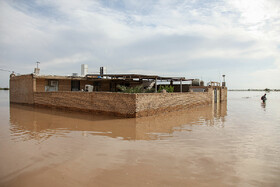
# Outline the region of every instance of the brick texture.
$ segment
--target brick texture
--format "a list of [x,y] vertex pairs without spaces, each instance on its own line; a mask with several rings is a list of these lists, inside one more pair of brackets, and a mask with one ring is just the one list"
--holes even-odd
[[137,94],[136,99],[136,117],[138,117],[154,115],[166,112],[168,112],[185,109],[188,108],[200,105],[203,105],[212,103],[212,92],[194,93],[190,92],[184,93],[185,92],[181,93],[157,93],[141,94]]
[[59,80],[58,85],[58,91],[71,91],[71,80]]
[[174,111],[188,108],[200,105],[212,103],[212,93],[204,92],[206,93],[165,93],[132,94],[122,93],[100,92],[34,92],[34,103],[37,105],[42,105],[50,107],[54,107],[72,109],[74,110],[91,111],[112,114],[119,116],[128,117],[138,117],[155,115],[161,113]]
[[119,116],[128,117],[135,117],[135,112],[136,106],[135,99],[136,95],[134,94],[117,93],[103,92],[34,92],[34,101],[36,105],[41,105],[51,107],[64,108],[76,110],[89,111],[105,113],[112,114]]
[[222,87],[221,90],[221,101],[227,101],[227,88],[226,87]]
[[36,90],[34,91],[40,92],[44,92],[45,90],[45,85],[48,85],[46,84],[47,80],[45,79],[36,79]]
[[[156,115],[162,113],[180,110],[200,105],[205,105],[213,103],[214,96],[212,87],[207,88],[208,92],[194,92],[172,93],[140,93],[134,94],[110,92],[73,92],[69,91],[71,88],[71,80],[59,80],[59,92],[44,92],[44,86],[46,83],[46,79],[35,79],[32,74],[30,75],[26,75],[11,77],[10,80],[10,101],[16,103],[21,103],[41,105],[50,107],[63,108],[74,110],[87,111],[91,111],[112,114],[125,117],[138,117]],[[227,101],[227,87],[214,87],[218,90],[217,95],[218,101]],[[87,83],[85,81],[82,86]]]
[[33,104],[34,103],[33,96],[34,85],[35,79],[33,79],[33,75],[31,73],[30,75],[26,75],[11,77],[10,80],[10,102],[15,103]]

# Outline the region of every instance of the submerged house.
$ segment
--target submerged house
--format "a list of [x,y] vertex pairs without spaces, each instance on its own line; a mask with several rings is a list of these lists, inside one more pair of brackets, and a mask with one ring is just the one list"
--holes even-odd
[[[208,86],[201,85],[195,80],[182,77],[163,77],[155,75],[127,74],[87,74],[84,76],[63,76],[41,75],[36,74],[20,75],[11,74],[10,79],[10,102],[59,108],[83,111],[97,112],[111,114],[124,117],[136,117],[147,116],[170,111],[179,110],[197,105],[210,104],[225,101],[227,100],[227,88],[215,82],[211,82]],[[118,85],[129,87],[133,87],[141,85],[146,88],[153,90],[153,93],[124,93],[120,92]],[[158,90],[161,85],[170,85],[174,87],[174,93],[157,93]]]

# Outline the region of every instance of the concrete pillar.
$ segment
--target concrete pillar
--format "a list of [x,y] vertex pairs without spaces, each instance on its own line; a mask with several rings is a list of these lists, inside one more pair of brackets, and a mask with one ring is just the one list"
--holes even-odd
[[157,77],[155,80],[155,93],[157,93]]
[[182,78],[180,81],[180,91],[182,94]]
[[35,78],[32,74],[32,88],[33,90],[31,91],[36,92],[37,91],[36,88],[37,87],[36,84],[36,76]]

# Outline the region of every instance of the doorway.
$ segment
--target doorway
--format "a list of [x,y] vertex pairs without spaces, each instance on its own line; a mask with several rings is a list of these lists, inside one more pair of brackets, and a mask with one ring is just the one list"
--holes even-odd
[[80,91],[80,81],[78,80],[71,80],[71,91]]

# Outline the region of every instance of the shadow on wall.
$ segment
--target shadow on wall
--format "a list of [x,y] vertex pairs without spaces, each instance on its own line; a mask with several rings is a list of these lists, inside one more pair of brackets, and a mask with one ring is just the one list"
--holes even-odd
[[116,117],[104,115],[95,115],[87,113],[63,111],[54,109],[34,107],[15,104],[10,104],[10,127],[11,135],[14,139],[27,140],[34,139],[39,141],[43,141],[54,136],[65,136],[73,131],[81,132],[82,136],[95,135],[106,136],[114,138],[120,137],[125,140],[147,140],[158,139],[161,134],[171,134],[175,131],[182,131],[185,125],[223,125],[223,123],[227,114],[227,102],[223,102],[219,104],[200,106],[187,110],[172,112],[163,115],[151,116],[149,117],[121,119]]

